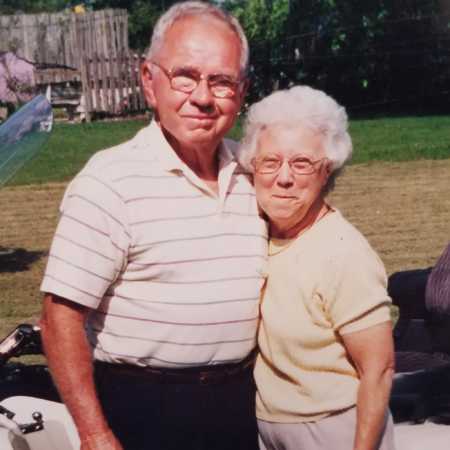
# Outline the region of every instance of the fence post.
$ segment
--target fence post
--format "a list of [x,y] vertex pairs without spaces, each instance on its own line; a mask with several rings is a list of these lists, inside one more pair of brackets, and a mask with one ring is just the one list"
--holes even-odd
[[89,61],[87,57],[83,56],[80,58],[81,62],[81,68],[82,90],[84,96],[85,102],[85,107],[86,121],[91,123],[92,115],[91,117],[92,107],[92,103],[91,96],[92,90],[90,85],[89,74]]
[[138,55],[137,62],[137,72],[139,91],[139,96],[140,110],[144,110],[147,106],[144,94],[141,76],[140,75],[141,71],[141,67],[145,60],[145,55],[141,54],[143,55]]
[[129,80],[131,91],[130,95],[129,95],[131,103],[131,109],[135,112],[139,110],[138,105],[136,78],[136,72],[135,55],[130,52],[128,54],[128,68]]

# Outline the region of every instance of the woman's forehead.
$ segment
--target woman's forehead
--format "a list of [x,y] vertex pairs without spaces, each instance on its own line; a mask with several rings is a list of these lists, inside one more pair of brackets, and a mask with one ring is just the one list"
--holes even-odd
[[316,156],[324,151],[323,146],[324,137],[322,133],[316,131],[306,126],[298,124],[275,124],[267,126],[261,130],[258,141],[257,149],[259,154],[275,153],[283,155],[288,155],[300,153],[306,155],[310,154]]

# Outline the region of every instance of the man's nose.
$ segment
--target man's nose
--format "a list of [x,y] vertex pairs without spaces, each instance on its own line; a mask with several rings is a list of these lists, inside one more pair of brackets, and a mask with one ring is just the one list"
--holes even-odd
[[289,186],[293,184],[293,175],[288,162],[284,160],[281,166],[277,175],[277,183],[281,186],[285,187]]
[[195,104],[199,107],[203,108],[212,106],[214,102],[214,97],[211,92],[210,88],[209,88],[207,80],[203,79],[199,81],[197,86],[190,95],[190,101]]

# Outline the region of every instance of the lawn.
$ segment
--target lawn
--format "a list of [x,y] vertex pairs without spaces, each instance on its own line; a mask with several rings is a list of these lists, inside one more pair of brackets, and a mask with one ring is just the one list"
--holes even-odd
[[[387,118],[368,120],[355,120],[351,122],[350,131],[354,144],[354,156],[351,164],[366,163],[372,161],[407,161],[425,159],[443,159],[450,158],[450,115],[429,117]],[[99,150],[127,140],[146,124],[142,119],[133,121],[107,122],[96,122],[88,124],[56,124],[48,143],[33,162],[20,171],[8,184],[12,185],[23,185],[56,181],[68,181],[78,172],[92,154]],[[242,134],[242,125],[239,121],[229,135],[238,140]]]
[[129,121],[103,122],[97,122],[77,124],[56,123],[48,142],[31,164],[26,164],[9,183],[13,185],[24,185],[69,180],[80,170],[92,154],[100,150],[128,140],[141,128],[147,123],[142,120],[127,120]]
[[[427,267],[433,265],[450,239],[450,118],[446,117],[363,120],[352,123],[351,133],[355,143],[355,156],[352,164],[337,181],[337,186],[329,200],[343,212],[346,217],[362,231],[381,257],[389,274],[399,270]],[[39,286],[45,266],[49,247],[58,217],[58,206],[68,181],[94,151],[127,139],[143,126],[145,122],[112,122],[87,125],[57,125],[46,149],[15,178],[12,184],[1,189],[0,202],[0,246],[18,249],[13,257],[0,258],[0,337],[19,322],[37,320],[40,309],[41,296]],[[240,129],[232,131],[238,134]]]

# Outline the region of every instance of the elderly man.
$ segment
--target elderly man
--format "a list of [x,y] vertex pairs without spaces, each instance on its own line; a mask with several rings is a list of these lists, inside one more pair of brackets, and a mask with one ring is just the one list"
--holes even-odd
[[202,2],[187,2],[174,5],[157,23],[142,74],[143,89],[156,118],[131,141],[95,155],[68,188],[61,206],[61,218],[54,238],[42,287],[45,295],[41,325],[44,345],[53,377],[79,431],[82,450],[139,449],[257,449],[252,366],[258,315],[259,292],[263,282],[263,267],[267,251],[266,226],[259,217],[251,184],[235,160],[233,143],[222,138],[233,124],[245,94],[248,45],[238,21],[218,8]]

